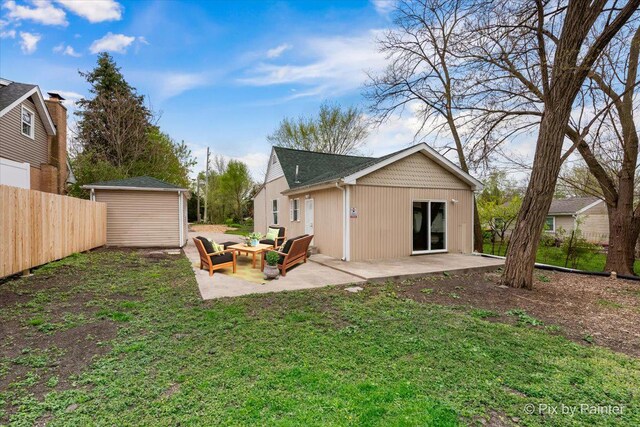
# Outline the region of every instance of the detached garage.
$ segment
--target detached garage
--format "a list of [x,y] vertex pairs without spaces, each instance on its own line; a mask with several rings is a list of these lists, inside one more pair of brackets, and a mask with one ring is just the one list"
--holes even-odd
[[91,191],[91,200],[107,203],[107,246],[136,247],[182,247],[186,244],[188,236],[187,207],[188,190],[150,177],[145,176],[132,178],[92,183],[82,187]]

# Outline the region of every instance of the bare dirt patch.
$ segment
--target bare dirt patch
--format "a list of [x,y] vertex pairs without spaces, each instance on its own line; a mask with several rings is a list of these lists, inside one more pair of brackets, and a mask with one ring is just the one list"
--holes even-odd
[[535,270],[536,279],[533,291],[500,287],[498,281],[499,275],[495,273],[476,274],[448,277],[434,277],[404,282],[399,287],[399,294],[420,302],[469,307],[492,311],[479,313],[488,320],[513,323],[519,322],[517,313],[523,313],[545,323],[534,327],[559,327],[558,332],[579,343],[586,345],[595,344],[638,357],[640,353],[640,330],[636,327],[640,322],[640,283],[600,277],[542,271]]
[[225,225],[221,224],[189,224],[189,231],[198,232],[207,232],[220,233],[224,233],[228,230],[235,230],[235,228],[229,227]]

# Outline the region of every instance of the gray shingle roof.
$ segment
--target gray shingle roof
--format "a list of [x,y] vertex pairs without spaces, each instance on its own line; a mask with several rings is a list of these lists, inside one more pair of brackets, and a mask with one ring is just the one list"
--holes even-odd
[[6,86],[0,86],[0,111],[4,110],[7,107],[24,95],[29,91],[36,87],[36,85],[12,82]]
[[[332,154],[299,150],[280,147],[274,147],[290,189],[328,182],[342,178],[364,169],[395,155],[400,152],[408,149],[408,147],[378,158],[369,157]],[[296,177],[296,166],[298,166],[298,176]]]
[[149,176],[141,176],[139,177],[135,177],[122,179],[97,182],[85,185],[84,187],[125,187],[150,188],[158,189],[182,189],[182,187],[171,184]]
[[596,197],[576,197],[572,198],[562,199],[553,200],[551,206],[549,210],[549,214],[573,214],[591,204],[599,200],[601,200]]

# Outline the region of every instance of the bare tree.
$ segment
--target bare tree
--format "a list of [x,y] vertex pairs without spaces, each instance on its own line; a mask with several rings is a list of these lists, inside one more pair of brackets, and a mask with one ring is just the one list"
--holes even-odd
[[[490,129],[501,129],[509,135],[533,125],[538,127],[536,147],[529,183],[511,239],[502,281],[506,286],[532,288],[536,251],[563,160],[563,145],[574,102],[586,79],[604,49],[638,9],[640,0],[630,0],[621,4],[617,1],[568,2],[498,0],[482,4],[476,16],[477,25],[468,32],[468,47],[463,54],[475,65],[476,80],[472,83],[477,86],[472,103],[479,105],[476,110],[486,109]],[[530,118],[539,117],[539,122]]]
[[640,231],[640,204],[634,202],[637,194],[638,136],[634,115],[638,110],[638,103],[634,101],[638,86],[638,69],[640,49],[640,27],[635,23],[620,32],[605,50],[592,70],[588,73],[588,80],[582,94],[582,107],[580,116],[573,120],[567,132],[599,186],[599,191],[607,206],[609,221],[609,245],[605,270],[626,274],[634,274],[635,247]]
[[[381,75],[370,75],[366,94],[372,103],[370,109],[377,118],[379,124],[385,121],[394,113],[401,113],[407,106],[417,106],[416,114],[422,122],[418,133],[430,134],[444,132],[453,140],[453,149],[457,155],[458,163],[464,172],[469,173],[470,169],[468,158],[473,153],[468,144],[474,135],[461,130],[462,125],[468,125],[469,117],[460,106],[467,92],[465,62],[455,55],[455,51],[461,49],[459,38],[467,23],[474,5],[462,0],[407,0],[398,2],[395,12],[394,28],[387,31],[379,42],[380,50],[386,54],[389,64]],[[482,252],[483,235],[476,205],[474,212],[474,250]],[[486,161],[489,153],[485,150],[479,160]]]
[[279,126],[267,139],[274,145],[289,148],[336,154],[356,154],[363,146],[368,133],[368,125],[362,113],[358,108],[352,107],[344,109],[338,105],[333,105],[326,102],[320,106],[319,114],[315,117],[301,117],[297,119],[284,118]]

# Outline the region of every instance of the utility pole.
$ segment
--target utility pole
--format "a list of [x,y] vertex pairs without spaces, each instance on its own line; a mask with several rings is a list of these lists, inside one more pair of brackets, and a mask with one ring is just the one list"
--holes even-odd
[[201,198],[200,191],[201,191],[200,186],[199,173],[197,176],[197,184],[196,188],[197,200],[197,222],[200,223],[201,221],[200,201],[200,196]]
[[209,191],[208,193],[209,183],[209,158],[210,154],[209,147],[207,147],[206,161],[205,180],[205,188],[204,209],[204,222],[207,223],[207,202]]

